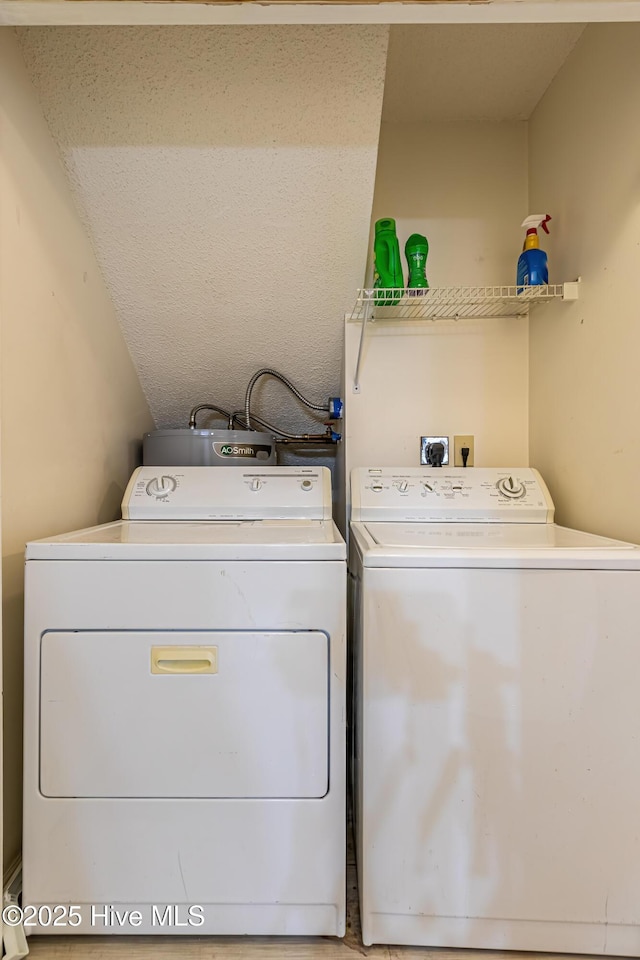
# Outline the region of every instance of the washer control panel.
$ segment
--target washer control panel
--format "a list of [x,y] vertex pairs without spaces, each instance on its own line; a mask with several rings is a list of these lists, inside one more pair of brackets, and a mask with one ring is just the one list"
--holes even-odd
[[122,505],[122,518],[133,520],[206,520],[331,519],[332,513],[330,472],[328,468],[278,467],[247,468],[243,467],[161,467],[145,466],[137,469],[132,476],[125,493]]
[[351,519],[356,520],[446,522],[486,522],[553,523],[554,506],[544,481],[536,470],[529,468],[443,468],[439,469],[411,468],[357,468],[351,474]]

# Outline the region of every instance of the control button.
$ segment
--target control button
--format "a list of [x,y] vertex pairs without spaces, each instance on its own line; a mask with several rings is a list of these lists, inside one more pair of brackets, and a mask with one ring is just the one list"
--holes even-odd
[[496,487],[501,494],[511,499],[519,499],[525,496],[526,492],[526,488],[522,482],[510,476],[507,478],[502,478],[497,482]]
[[306,479],[301,482],[301,489],[304,491],[308,491],[312,489],[313,485],[312,481],[310,479]]
[[384,486],[380,483],[373,483],[371,487],[372,491],[377,493],[378,492],[382,492]]
[[262,486],[262,480],[259,478],[252,478],[250,485],[250,491],[256,492],[260,490]]
[[174,477],[165,475],[163,476],[154,478],[147,483],[146,489],[147,495],[154,497],[158,499],[166,497],[176,489],[177,483]]

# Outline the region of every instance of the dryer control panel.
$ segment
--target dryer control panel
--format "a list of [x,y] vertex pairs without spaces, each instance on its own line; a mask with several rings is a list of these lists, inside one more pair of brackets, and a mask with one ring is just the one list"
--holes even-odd
[[122,502],[122,517],[128,520],[257,520],[304,519],[315,520],[332,519],[332,507],[330,470],[325,467],[224,467],[163,467],[145,466],[137,469],[131,477]]
[[351,520],[446,522],[552,523],[554,514],[554,506],[544,481],[536,470],[529,468],[498,469],[494,468],[358,468],[351,471]]

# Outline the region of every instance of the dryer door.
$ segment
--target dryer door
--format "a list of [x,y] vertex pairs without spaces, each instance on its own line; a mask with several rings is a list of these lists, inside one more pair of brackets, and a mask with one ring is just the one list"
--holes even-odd
[[40,791],[48,797],[162,798],[318,798],[328,791],[328,695],[329,639],[325,633],[314,631],[277,632],[209,631],[166,632],[50,631],[41,636],[40,751]]

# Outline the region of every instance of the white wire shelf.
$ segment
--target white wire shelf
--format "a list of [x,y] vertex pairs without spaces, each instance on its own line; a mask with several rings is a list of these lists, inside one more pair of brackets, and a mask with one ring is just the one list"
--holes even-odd
[[369,288],[359,290],[353,310],[348,316],[348,321],[397,320],[453,320],[527,316],[532,304],[563,300],[577,300],[579,282],[522,287],[513,286],[435,287],[422,290],[401,288],[392,290]]
[[555,301],[574,301],[578,299],[580,280],[561,284],[521,287],[515,286],[436,287],[420,290],[403,288],[393,289],[368,288],[359,290],[353,311],[346,316],[348,322],[360,322],[362,326],[353,387],[355,393],[360,392],[360,377],[366,328],[376,321],[428,321],[447,320],[451,321],[498,318],[516,318],[528,315],[531,307],[537,304]]

